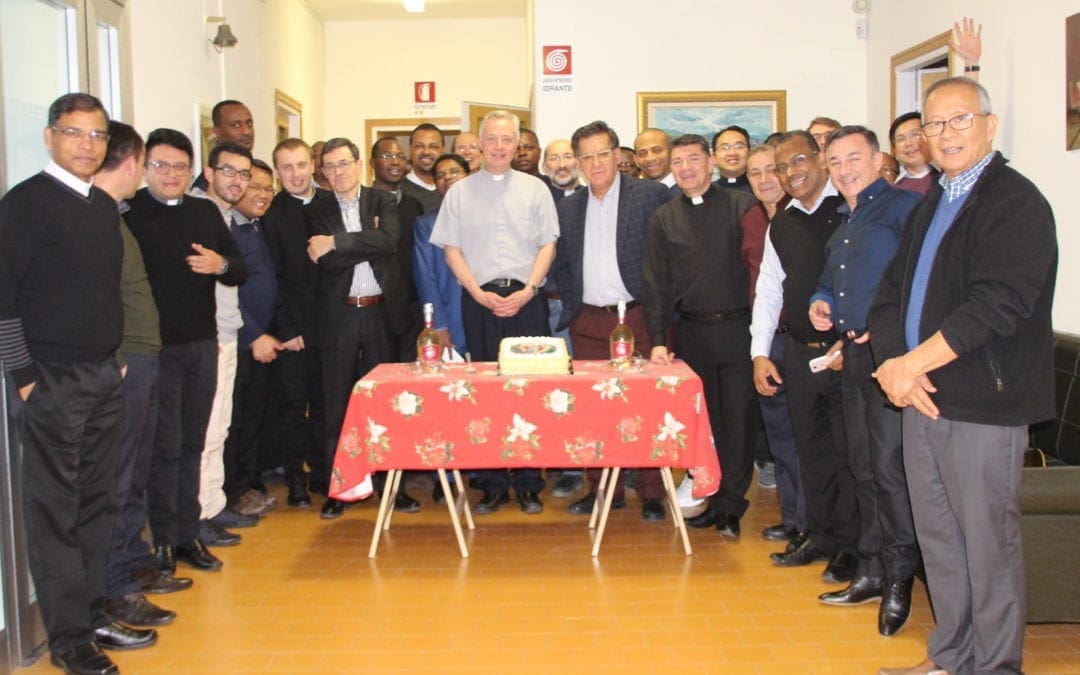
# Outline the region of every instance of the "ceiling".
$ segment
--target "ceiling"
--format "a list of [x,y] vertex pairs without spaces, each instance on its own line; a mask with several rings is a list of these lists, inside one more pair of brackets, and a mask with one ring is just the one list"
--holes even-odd
[[305,0],[307,4],[323,21],[376,20],[438,19],[466,19],[489,18],[524,17],[528,0],[426,0],[426,12],[421,14],[412,14],[405,11],[401,0]]

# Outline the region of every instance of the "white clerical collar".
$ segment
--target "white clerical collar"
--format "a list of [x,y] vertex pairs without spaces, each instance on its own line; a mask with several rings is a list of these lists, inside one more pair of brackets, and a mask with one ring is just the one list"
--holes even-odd
[[74,191],[80,194],[85,198],[88,197],[93,186],[92,180],[89,182],[83,181],[65,169],[61,167],[54,161],[50,160],[43,171]]

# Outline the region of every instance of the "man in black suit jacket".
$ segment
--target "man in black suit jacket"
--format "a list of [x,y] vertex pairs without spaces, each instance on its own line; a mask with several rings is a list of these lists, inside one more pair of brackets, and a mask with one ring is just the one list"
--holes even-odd
[[[590,185],[557,203],[561,235],[553,270],[562,297],[563,307],[558,329],[568,328],[575,357],[585,359],[609,359],[609,336],[617,321],[616,306],[620,300],[627,303],[626,323],[634,331],[636,349],[645,354],[650,353],[651,343],[638,299],[642,297],[642,271],[649,220],[655,210],[669,200],[670,192],[660,183],[630,179],[618,173],[619,143],[617,135],[605,122],[597,121],[579,128],[570,142]],[[639,471],[636,490],[643,501],[643,519],[664,520],[663,502],[664,492],[658,470]],[[595,502],[599,471],[589,470],[591,492],[569,507],[572,514],[589,514]],[[614,501],[615,506],[624,505],[621,474]]]
[[[400,226],[394,196],[386,192],[359,186],[363,163],[357,146],[344,137],[326,141],[322,153],[324,169],[334,189],[334,197],[314,202],[305,208],[304,215],[309,229],[308,256],[320,266],[316,293],[315,342],[321,352],[325,407],[327,481],[350,393],[355,381],[380,363],[395,360],[397,352],[396,337],[408,329],[407,293],[400,266],[395,257],[400,238]],[[320,512],[323,518],[336,518],[342,514],[345,504],[329,497]]]

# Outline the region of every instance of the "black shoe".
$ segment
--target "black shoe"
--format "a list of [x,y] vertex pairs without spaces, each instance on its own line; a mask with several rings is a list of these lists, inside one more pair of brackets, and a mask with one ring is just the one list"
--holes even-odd
[[343,515],[343,513],[346,507],[346,503],[332,498],[328,498],[320,510],[320,518],[325,519],[335,519]]
[[[575,515],[591,515],[597,498],[597,493],[590,493],[581,499],[571,504],[568,508],[569,513]],[[625,495],[623,498],[613,499],[612,506],[612,510],[625,508],[626,504]]]
[[121,671],[101,649],[93,641],[76,646],[61,653],[51,653],[50,658],[51,663],[71,675],[118,675]]
[[911,595],[913,584],[913,577],[901,579],[888,579],[883,592],[878,618],[878,630],[882,636],[891,637],[897,634],[905,624],[910,614],[911,604]]
[[432,494],[432,499],[435,504],[444,504],[446,501],[446,497],[443,490],[441,482],[437,479],[435,479]]
[[183,563],[193,568],[205,571],[215,571],[220,570],[223,566],[222,561],[208,551],[201,541],[197,540],[185,544],[176,546],[174,550],[174,555],[177,562]]
[[555,480],[551,493],[553,497],[560,498],[566,498],[571,496],[580,489],[583,483],[583,478],[581,473],[571,473],[563,472],[562,476]]
[[809,540],[808,533],[804,531],[796,534],[794,538],[790,540],[785,548],[784,553],[790,553],[800,547]]
[[728,514],[719,516],[716,520],[716,527],[719,532],[724,538],[732,540],[738,540],[741,535],[740,525],[738,517]]
[[490,514],[496,512],[501,506],[510,502],[509,496],[507,492],[485,492],[482,498],[473,509],[474,513],[482,515]]
[[703,529],[715,525],[719,519],[721,514],[711,503],[706,510],[697,516],[685,520],[686,525],[694,528]]
[[205,546],[216,546],[225,547],[238,545],[242,539],[241,535],[229,531],[209,520],[202,520],[199,525],[198,538]]
[[115,621],[94,630],[94,640],[99,648],[122,651],[139,649],[151,646],[157,642],[157,631],[151,628],[145,629],[131,628]]
[[212,523],[223,528],[247,528],[256,526],[260,521],[260,517],[252,515],[244,515],[227,506],[212,518],[209,519]]
[[660,522],[665,520],[666,513],[661,499],[653,498],[646,498],[642,504],[642,520],[648,522]]
[[534,515],[543,512],[543,505],[536,492],[532,491],[517,492],[517,500],[522,511],[527,514]]
[[190,578],[167,575],[154,568],[136,570],[133,574],[133,578],[139,584],[141,592],[149,594],[166,594],[185,590],[193,586],[193,580]]
[[845,583],[849,582],[853,579],[856,566],[856,558],[851,554],[843,551],[839,551],[832,556],[822,575],[822,580],[826,583]]
[[883,583],[881,577],[873,577],[859,576],[851,581],[849,585],[840,591],[828,592],[819,595],[819,600],[824,604],[839,606],[848,606],[859,605],[881,599]]
[[830,557],[822,551],[816,548],[808,538],[803,544],[791,552],[777,553],[770,554],[771,561],[777,566],[786,567],[804,566],[815,562],[827,560]]
[[395,512],[404,513],[414,513],[420,510],[420,504],[417,500],[406,493],[404,489],[400,489],[395,499],[394,506]]
[[156,546],[153,553],[154,565],[159,572],[170,576],[175,573],[176,565],[174,554],[174,547],[166,545]]
[[133,592],[116,599],[106,599],[106,613],[112,620],[133,626],[155,626],[166,625],[173,622],[176,617],[176,613],[156,606],[147,600],[141,592]]
[[761,532],[761,538],[771,541],[781,541],[790,542],[798,535],[796,528],[786,526],[782,524],[778,524],[764,528]]
[[308,480],[308,491],[313,494],[324,496],[326,496],[328,492],[328,483],[323,480]]
[[303,508],[310,507],[311,501],[305,481],[303,477],[298,477],[289,482],[287,501],[288,506],[296,508]]

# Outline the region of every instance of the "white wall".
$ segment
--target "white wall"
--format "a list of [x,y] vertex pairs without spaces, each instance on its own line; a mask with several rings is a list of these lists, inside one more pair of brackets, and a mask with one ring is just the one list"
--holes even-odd
[[363,137],[365,120],[372,118],[414,118],[413,82],[436,81],[436,109],[423,114],[428,117],[460,117],[462,100],[521,106],[529,104],[529,87],[526,60],[526,22],[524,18],[471,19],[466,20],[428,20],[419,18],[399,21],[367,21],[325,22],[326,90],[325,136],[346,136],[358,141]]
[[[303,105],[304,136],[315,140],[322,135],[324,97],[323,24],[298,0],[140,0],[130,3],[133,64],[134,124],[143,135],[158,127],[172,127],[193,135],[198,102],[211,106],[225,97],[243,101],[251,109],[256,125],[256,156],[268,161],[275,142],[274,95],[276,87]],[[207,15],[225,16],[239,42],[220,54],[208,43],[218,26],[204,23]]]
[[[970,15],[983,23],[983,53],[979,81],[988,89],[999,124],[995,147],[1011,160],[1011,165],[1036,183],[1050,202],[1056,217],[1060,257],[1054,312],[1055,330],[1080,334],[1080,305],[1072,294],[1080,285],[1080,238],[1076,194],[1080,181],[1080,152],[1064,151],[1065,127],[1065,17],[1080,11],[1077,0],[1043,0],[1021,3],[1010,0],[906,0],[902,3],[874,2],[871,13],[867,85],[870,121],[881,130],[889,121],[889,63],[892,55],[950,28],[953,20]],[[913,17],[939,17],[933,22],[913,21]]]
[[807,3],[801,0],[772,0],[768,3],[688,0],[540,0],[534,4],[535,28],[534,78],[541,78],[543,44],[569,44],[573,46],[574,94],[567,96],[536,91],[535,117],[540,140],[570,136],[577,127],[595,119],[604,119],[616,129],[624,145],[631,145],[637,132],[636,92],[641,91],[678,91],[787,90],[787,126],[802,129],[813,116],[826,115],[847,122],[863,122],[866,115],[866,42],[855,37],[855,18],[849,0]]

